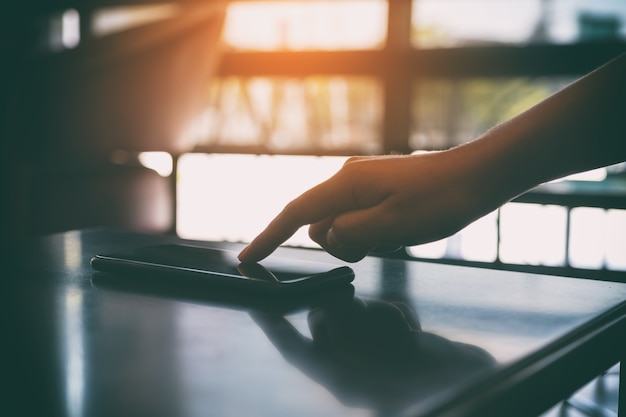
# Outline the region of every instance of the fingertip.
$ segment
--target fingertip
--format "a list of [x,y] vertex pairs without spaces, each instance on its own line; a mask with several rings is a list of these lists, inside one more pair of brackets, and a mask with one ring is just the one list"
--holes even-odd
[[248,260],[246,258],[246,253],[249,252],[249,246],[245,246],[243,250],[241,250],[237,256],[238,260],[242,262],[248,262]]
[[263,259],[269,255],[269,253],[265,254],[264,252],[257,249],[251,244],[243,249],[237,256],[238,260],[243,263],[254,263],[258,262]]

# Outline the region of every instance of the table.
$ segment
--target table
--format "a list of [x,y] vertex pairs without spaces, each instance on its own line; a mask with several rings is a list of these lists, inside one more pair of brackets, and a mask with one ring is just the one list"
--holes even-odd
[[[13,273],[13,337],[21,341],[12,359],[13,402],[25,415],[102,416],[398,416],[532,416],[543,411],[625,357],[626,348],[626,284],[372,257],[351,265],[356,275],[352,290],[331,294],[312,308],[296,305],[279,316],[275,302],[248,304],[194,294],[152,291],[143,288],[106,286],[88,265],[93,254],[152,244],[180,241],[174,236],[156,236],[95,228],[52,235],[27,242],[20,252],[19,269]],[[275,255],[343,264],[322,251],[281,247]],[[191,242],[200,245],[239,250],[240,244],[219,242]]]

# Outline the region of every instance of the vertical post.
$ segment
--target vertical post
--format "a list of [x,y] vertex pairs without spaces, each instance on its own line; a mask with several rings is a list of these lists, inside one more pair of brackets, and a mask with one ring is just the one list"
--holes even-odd
[[571,213],[572,207],[566,206],[566,225],[565,248],[565,255],[564,253],[565,261],[565,265],[568,269],[571,267],[570,256],[570,249],[571,227]]
[[411,127],[411,80],[410,72],[407,66],[409,53],[411,49],[411,20],[412,0],[388,0],[387,38],[384,55],[390,64],[386,65],[383,73],[384,93],[384,112],[382,129],[384,153],[405,153],[410,151],[409,142]]
[[[619,371],[619,393],[617,399],[617,417],[626,417],[626,366],[624,366],[626,359],[626,346],[623,346],[622,353],[620,358]],[[626,345],[624,342],[623,345]]]
[[170,228],[169,233],[176,236],[177,230],[177,210],[178,198],[177,194],[178,188],[177,189],[178,171],[178,164],[180,155],[178,153],[174,153],[171,155],[172,159],[172,171],[168,179],[169,181],[169,187],[171,207],[171,215]]
[[502,207],[501,207],[497,209],[496,214],[496,256],[495,263],[499,265],[501,262],[500,253],[501,255],[501,242],[502,238],[501,227],[501,215]]

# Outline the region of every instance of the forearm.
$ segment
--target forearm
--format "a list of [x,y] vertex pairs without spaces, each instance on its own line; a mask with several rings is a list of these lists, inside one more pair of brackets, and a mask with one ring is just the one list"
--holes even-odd
[[392,246],[421,244],[448,236],[518,195],[543,182],[572,173],[626,160],[626,54],[615,61],[575,83],[515,118],[494,128],[472,142],[446,151],[400,157],[361,158],[349,160],[337,174],[293,200],[240,255],[241,262],[257,262],[269,254],[303,225],[310,225],[309,231],[311,238],[331,254],[347,261],[357,261],[381,244]]
[[477,187],[484,191],[483,198],[487,198],[487,204],[495,207],[541,183],[573,173],[608,165],[626,160],[626,54],[586,76],[516,117],[492,129],[477,140],[453,150],[459,159],[465,161]]

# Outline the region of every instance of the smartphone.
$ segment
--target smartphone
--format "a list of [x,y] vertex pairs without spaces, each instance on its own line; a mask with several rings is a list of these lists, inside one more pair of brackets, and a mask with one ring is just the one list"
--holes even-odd
[[108,254],[97,254],[91,260],[92,267],[98,271],[122,275],[130,279],[151,283],[209,289],[245,291],[275,295],[284,294],[309,293],[346,285],[353,281],[355,272],[349,267],[287,258],[271,257],[257,264],[240,263],[234,251],[205,247],[180,244],[161,245],[142,247],[127,251]]

